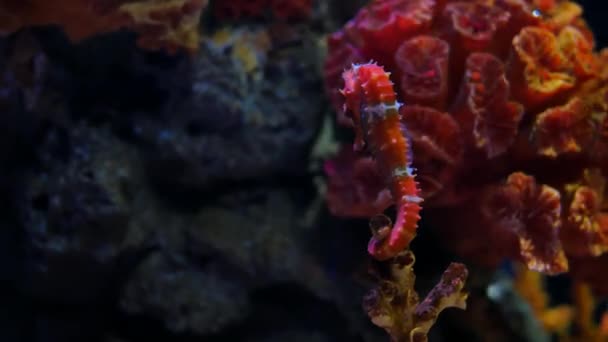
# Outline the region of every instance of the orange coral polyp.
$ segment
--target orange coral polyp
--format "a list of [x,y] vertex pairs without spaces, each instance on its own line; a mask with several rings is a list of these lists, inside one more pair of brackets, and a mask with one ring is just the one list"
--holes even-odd
[[595,75],[599,70],[597,58],[593,53],[593,43],[588,40],[579,29],[569,26],[561,30],[557,38],[559,47],[569,61],[573,66],[575,75],[581,79],[586,79]]
[[547,28],[552,31],[557,32],[563,28],[574,23],[578,19],[582,16],[583,10],[581,6],[571,1],[559,1],[554,4],[544,12],[546,17],[546,20],[542,22],[542,26]]
[[608,251],[608,212],[604,198],[604,194],[607,189],[605,177],[602,174],[600,169],[590,169],[584,171],[583,180],[580,184],[570,184],[566,189],[572,193],[570,203],[565,218],[565,223],[561,233],[564,245],[569,254],[577,257],[598,256]]
[[556,38],[552,32],[542,28],[532,27],[526,27],[513,39],[513,45],[516,57],[523,65],[524,87],[527,88],[528,93],[523,95],[523,99],[528,104],[533,106],[543,102],[548,99],[574,87],[576,81],[575,77],[568,72],[568,62],[559,48]]
[[554,158],[562,154],[579,152],[584,148],[590,146],[593,140],[593,132],[594,128],[590,113],[579,98],[575,97],[563,106],[551,108],[542,113],[537,116],[534,126],[534,135],[538,148],[538,153],[542,155]]

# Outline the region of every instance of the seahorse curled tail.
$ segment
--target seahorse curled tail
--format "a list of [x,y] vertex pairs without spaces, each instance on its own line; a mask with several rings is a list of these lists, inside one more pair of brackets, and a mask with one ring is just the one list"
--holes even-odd
[[394,225],[390,228],[390,219],[387,225],[377,227],[368,245],[368,252],[375,258],[379,260],[389,259],[408,247],[415,234],[420,215],[422,198],[411,166],[412,158],[411,143],[407,135],[407,130],[401,122],[399,111],[402,104],[397,101],[394,89],[388,73],[379,65],[372,63],[354,65],[343,73],[345,86],[341,93],[346,97],[345,110],[349,111],[355,127],[356,135],[355,147],[360,148],[364,142],[375,159],[379,170],[391,193],[397,209],[397,215]]

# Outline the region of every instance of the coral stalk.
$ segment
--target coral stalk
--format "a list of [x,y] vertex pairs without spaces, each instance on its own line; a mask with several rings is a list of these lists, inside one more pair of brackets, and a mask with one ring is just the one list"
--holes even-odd
[[437,320],[440,313],[445,309],[453,307],[465,310],[468,293],[463,289],[468,276],[468,269],[461,263],[451,263],[444,272],[441,278],[422,301],[414,288],[415,282],[414,266],[415,256],[409,249],[398,254],[390,263],[390,277],[368,293],[364,298],[363,307],[374,324],[384,329],[390,335],[393,342],[428,342],[428,333]]

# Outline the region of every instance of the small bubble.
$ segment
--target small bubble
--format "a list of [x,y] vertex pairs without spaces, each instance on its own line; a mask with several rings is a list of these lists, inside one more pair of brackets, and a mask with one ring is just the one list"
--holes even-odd
[[490,284],[487,288],[486,292],[488,297],[494,301],[498,301],[502,298],[503,298],[505,294],[505,290],[501,284],[494,283],[496,284]]
[[532,14],[533,16],[538,18],[542,16],[542,12],[538,9],[536,9],[532,11]]

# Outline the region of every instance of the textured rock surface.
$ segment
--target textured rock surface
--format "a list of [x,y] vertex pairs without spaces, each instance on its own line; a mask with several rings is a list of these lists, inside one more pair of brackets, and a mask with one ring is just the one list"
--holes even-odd
[[114,176],[120,177],[120,165],[98,165],[99,149],[105,146],[96,144],[97,132],[76,128],[71,132],[55,130],[48,133],[48,142],[40,147],[40,168],[26,179],[25,200],[22,206],[22,215],[28,243],[27,273],[32,292],[52,301],[86,301],[99,296],[99,292],[109,283],[126,233],[129,217],[128,209],[121,204],[117,195],[113,194],[105,172],[112,167]]
[[[15,170],[3,169],[3,183],[16,195],[15,233],[22,238],[22,265],[15,284],[37,314],[30,318],[42,327],[30,333],[16,330],[15,335],[31,336],[36,340],[91,340],[107,334],[136,340],[141,334],[171,336],[240,336],[235,339],[275,340],[281,336],[301,336],[309,328],[296,322],[310,310],[336,312],[310,336],[320,340],[342,339],[349,334],[331,298],[336,289],[315,253],[314,240],[306,235],[317,230],[320,202],[312,182],[307,180],[309,164],[308,154],[321,123],[322,101],[320,94],[316,35],[303,26],[282,38],[265,26],[259,26],[253,36],[240,29],[229,30],[201,42],[201,52],[191,60],[183,56],[170,57],[134,50],[132,35],[124,34],[102,37],[73,46],[53,30],[38,30],[19,34],[3,42],[3,108],[8,124],[1,159],[14,164]],[[279,293],[296,306],[307,302],[308,307],[288,314],[273,301]],[[257,327],[266,314],[277,315],[277,322],[250,334],[244,328],[232,333],[233,326]],[[138,330],[118,317],[134,322],[158,322],[152,332]],[[282,49],[277,41],[298,37],[304,41]],[[46,313],[62,307],[67,313],[56,319]],[[34,147],[22,166],[16,163],[30,147]],[[112,334],[103,332],[109,327],[117,331]]]
[[[148,158],[150,176],[161,186],[186,190],[207,190],[246,181],[301,176],[306,173],[308,149],[318,129],[321,111],[321,99],[318,95],[319,79],[315,77],[314,61],[297,59],[295,54],[280,56],[270,56],[264,47],[248,46],[248,42],[237,36],[248,34],[237,30],[229,40],[235,40],[221,45],[208,41],[204,42],[200,53],[191,67],[191,86],[183,102],[171,107],[163,118],[142,123],[142,139],[153,146]],[[256,53],[261,56],[231,56],[229,51],[260,48]],[[267,31],[260,31],[250,38],[263,41],[271,39]]]

